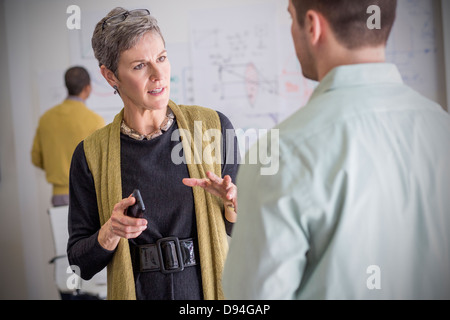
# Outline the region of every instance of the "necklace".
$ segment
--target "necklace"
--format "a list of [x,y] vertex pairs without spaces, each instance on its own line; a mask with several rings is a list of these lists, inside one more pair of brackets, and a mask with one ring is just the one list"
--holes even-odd
[[147,135],[141,134],[127,125],[124,120],[122,120],[120,129],[122,133],[136,140],[145,140],[143,139],[149,140],[153,139],[161,135],[170,128],[174,120],[174,115],[171,109],[168,107],[164,121],[161,124],[159,128],[155,131]]

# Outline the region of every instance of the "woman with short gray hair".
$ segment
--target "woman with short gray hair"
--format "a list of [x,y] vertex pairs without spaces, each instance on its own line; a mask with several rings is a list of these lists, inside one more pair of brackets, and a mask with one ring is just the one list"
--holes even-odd
[[[109,12],[107,16],[98,23],[96,27],[91,41],[95,56],[99,63],[100,67],[104,66],[116,74],[119,55],[120,53],[133,47],[143,34],[149,32],[153,32],[159,35],[165,46],[165,41],[155,18],[149,14],[148,9],[131,10],[132,19],[126,19],[127,14],[124,15],[125,9],[118,7]],[[118,28],[112,28],[108,26],[117,24]]]
[[[230,142],[225,132],[233,128],[228,118],[219,112],[202,107],[178,105],[170,99],[170,65],[164,39],[156,21],[147,9],[127,10],[118,6],[96,24],[92,40],[92,46],[103,76],[123,101],[124,106],[113,122],[81,142],[74,153],[71,166],[68,258],[71,265],[77,265],[83,279],[88,279],[108,265],[108,299],[223,299],[221,275],[228,248],[227,238],[236,219],[237,201],[237,190],[233,182],[237,173],[237,144],[234,137]],[[140,207],[139,216],[130,215],[136,206]],[[227,147],[233,148],[232,152],[226,152]],[[175,157],[184,161],[173,161]],[[200,134],[201,141],[195,138]]]

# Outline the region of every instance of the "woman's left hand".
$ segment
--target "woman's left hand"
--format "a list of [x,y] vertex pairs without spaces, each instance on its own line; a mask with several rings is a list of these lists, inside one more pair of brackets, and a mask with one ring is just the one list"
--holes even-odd
[[229,222],[236,222],[237,202],[237,187],[232,181],[231,177],[227,174],[223,179],[208,170],[207,175],[208,179],[184,178],[182,181],[185,185],[190,187],[199,186],[206,190],[208,192],[214,195],[220,197],[224,201],[225,209],[225,216]]

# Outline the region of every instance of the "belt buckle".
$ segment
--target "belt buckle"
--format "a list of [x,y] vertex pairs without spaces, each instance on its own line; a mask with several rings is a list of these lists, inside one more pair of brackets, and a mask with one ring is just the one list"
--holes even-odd
[[[165,237],[167,238],[162,238],[156,241],[156,245],[159,258],[160,262],[160,268],[162,273],[167,274],[172,273],[179,272],[184,270],[184,262],[181,250],[180,242],[178,237]],[[170,269],[167,269],[165,265],[165,261],[162,250],[162,244],[166,243],[169,242],[174,242],[176,251],[176,257],[178,261],[178,267]]]
[[147,244],[149,245],[143,245],[138,247],[139,253],[139,271],[142,272],[155,271],[160,270],[159,256],[157,248],[155,245]]

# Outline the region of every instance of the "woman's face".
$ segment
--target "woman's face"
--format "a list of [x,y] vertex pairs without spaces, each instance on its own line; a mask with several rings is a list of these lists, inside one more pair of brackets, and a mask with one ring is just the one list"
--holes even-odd
[[126,107],[135,108],[140,111],[165,109],[168,105],[170,93],[170,82],[171,68],[162,38],[156,32],[147,32],[139,41],[135,46],[121,53],[119,60],[117,72],[118,88],[121,97]]

